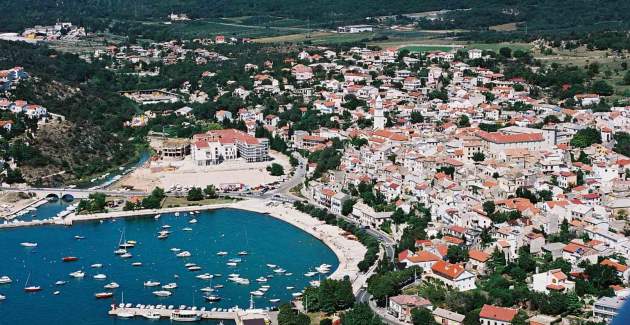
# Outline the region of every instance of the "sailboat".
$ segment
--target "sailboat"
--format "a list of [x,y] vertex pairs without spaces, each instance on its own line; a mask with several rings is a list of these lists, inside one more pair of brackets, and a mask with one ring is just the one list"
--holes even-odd
[[30,278],[30,274],[31,276],[30,272],[27,277],[27,279],[25,283],[24,291],[27,292],[34,292],[41,291],[41,287],[39,286],[28,286],[28,285]]
[[127,253],[127,250],[124,248],[120,248],[122,243],[123,243],[123,240],[125,232],[124,229],[123,230],[121,233],[121,234],[118,245],[118,247],[120,247],[113,252],[117,255],[122,255]]

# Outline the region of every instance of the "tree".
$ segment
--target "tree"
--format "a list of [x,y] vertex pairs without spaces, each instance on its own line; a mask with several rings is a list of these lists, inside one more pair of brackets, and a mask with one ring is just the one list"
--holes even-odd
[[458,126],[461,127],[470,127],[470,121],[468,116],[466,115],[461,115],[458,121]]
[[473,161],[478,162],[484,161],[485,159],[485,154],[481,152],[475,152],[472,157]]
[[485,201],[482,206],[484,211],[488,217],[494,214],[496,207],[494,201],[488,200],[490,201]]
[[468,260],[468,250],[457,245],[452,245],[448,247],[447,253],[447,257],[450,263],[458,263],[463,262]]
[[206,197],[210,198],[212,199],[217,197],[217,194],[216,189],[214,185],[210,184],[205,187],[203,191]]
[[198,187],[193,187],[188,191],[187,196],[187,200],[190,201],[199,201],[203,199],[204,197],[204,195],[202,189]]
[[[341,315],[341,323],[347,325],[383,325],[382,321],[380,320],[379,316],[372,312],[371,308],[366,304],[357,304],[350,310],[342,314]],[[278,325],[283,325],[282,323]]]
[[507,47],[503,47],[499,49],[499,53],[502,57],[507,58],[511,58],[512,56],[512,52],[511,48]]
[[626,85],[630,85],[630,70],[629,70],[625,72],[623,80],[623,84]]
[[437,325],[437,323],[434,318],[431,312],[426,308],[416,308],[411,311],[411,317],[413,325]]
[[609,96],[613,94],[614,92],[614,88],[604,80],[598,80],[593,83],[591,87],[593,92],[597,94],[605,96]]
[[285,304],[280,306],[278,316],[278,325],[310,325],[310,320],[308,316],[295,310],[293,310],[289,304]]
[[280,176],[284,175],[284,170],[282,166],[282,165],[275,163],[271,163],[273,164],[267,167],[267,171],[269,171],[272,176]]
[[410,115],[411,122],[414,123],[423,123],[424,121],[424,116],[418,111],[412,111]]
[[342,215],[346,216],[350,214],[352,212],[354,204],[356,203],[356,199],[348,199],[343,202],[341,211]]
[[618,153],[622,154],[626,156],[630,156],[630,134],[629,134],[625,132],[616,132],[613,137],[615,141],[615,144],[613,150]]
[[589,127],[580,130],[576,132],[576,133],[571,140],[570,143],[573,147],[584,148],[591,146],[593,144],[598,143],[598,144],[602,143],[601,136],[600,132],[594,128]]

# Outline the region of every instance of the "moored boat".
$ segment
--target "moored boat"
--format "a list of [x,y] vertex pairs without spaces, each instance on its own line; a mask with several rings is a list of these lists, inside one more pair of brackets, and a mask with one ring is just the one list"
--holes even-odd
[[152,287],[159,286],[160,284],[160,282],[153,281],[149,280],[150,281],[145,281],[143,285],[146,287]]
[[168,297],[172,295],[172,292],[165,290],[160,290],[159,291],[155,291],[151,292],[156,296],[161,297]]
[[33,242],[23,242],[19,244],[21,245],[21,246],[29,248],[37,247],[38,244]]
[[96,299],[105,299],[113,297],[113,293],[111,292],[102,292],[100,293],[96,293],[95,296]]
[[8,284],[12,282],[12,279],[10,277],[6,276],[2,276],[1,278],[0,276],[0,284]]

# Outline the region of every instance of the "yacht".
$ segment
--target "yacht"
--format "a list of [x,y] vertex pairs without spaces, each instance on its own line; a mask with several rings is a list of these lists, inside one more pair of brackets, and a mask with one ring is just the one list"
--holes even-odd
[[105,285],[104,288],[107,289],[115,289],[121,287],[116,282],[112,282],[110,283]]
[[102,293],[97,293],[95,294],[95,298],[100,299],[105,299],[110,298],[114,295],[113,294],[112,292],[100,292]]
[[179,257],[190,257],[192,254],[188,251],[182,251],[184,252],[177,253],[176,256]]
[[147,287],[152,287],[159,286],[160,284],[160,282],[157,282],[149,280],[149,281],[144,282],[144,286]]
[[217,302],[221,300],[221,297],[214,295],[208,295],[210,296],[205,296],[205,299],[210,302]]
[[172,295],[172,292],[165,290],[160,290],[158,291],[153,291],[152,293],[157,296],[160,297],[168,297]]
[[213,275],[212,275],[208,273],[204,273],[206,274],[201,274],[196,276],[196,278],[203,280],[208,280],[213,278]]
[[94,275],[93,278],[97,280],[103,280],[107,278],[108,277],[104,274],[96,274],[98,275]]
[[149,311],[149,312],[141,314],[141,316],[145,318],[145,319],[154,320],[159,320],[161,316],[161,314],[157,312],[155,312]]
[[1,278],[0,276],[0,284],[8,284],[12,282],[12,279],[10,277],[6,276],[2,276]]
[[196,311],[188,310],[176,310],[171,314],[170,318],[172,321],[179,322],[196,322],[201,320],[201,318],[197,312]]
[[162,286],[163,289],[168,290],[176,289],[178,287],[176,283],[169,283],[167,284]]
[[42,290],[40,286],[28,286],[24,288],[24,291],[27,292],[37,292]]
[[83,278],[85,275],[86,274],[82,271],[76,271],[74,272],[73,272],[69,274],[71,277],[78,278]]
[[20,243],[21,246],[30,248],[35,247],[37,247],[38,244],[33,242],[24,242]]

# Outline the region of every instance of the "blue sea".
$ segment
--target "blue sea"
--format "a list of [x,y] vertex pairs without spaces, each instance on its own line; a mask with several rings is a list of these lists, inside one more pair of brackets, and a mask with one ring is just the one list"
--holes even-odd
[[[157,322],[139,319],[127,320],[108,317],[107,312],[113,302],[120,303],[124,296],[124,303],[143,304],[183,305],[211,308],[249,307],[250,292],[259,289],[256,277],[274,275],[264,284],[272,286],[263,297],[254,298],[255,308],[274,307],[268,300],[276,298],[286,302],[292,299],[291,293],[301,291],[313,278],[304,277],[305,273],[324,263],[332,265],[331,271],[337,268],[338,260],[332,251],[316,238],[291,225],[266,215],[237,209],[221,209],[196,214],[197,224],[189,224],[190,216],[167,214],[156,220],[151,217],[128,218],[112,221],[80,223],[71,227],[49,226],[0,230],[0,276],[6,275],[14,279],[12,284],[0,285],[0,293],[8,298],[0,303],[0,324],[75,324],[90,325],[113,324],[144,324]],[[158,298],[151,293],[160,287],[146,288],[143,283],[149,280],[165,283],[176,282],[179,286],[169,298]],[[114,254],[123,233],[126,240],[137,241],[136,247],[129,250],[133,257],[124,260]],[[223,299],[217,303],[206,302],[198,289],[219,284],[225,285],[214,293]],[[114,299],[96,300],[94,293],[106,291],[102,286],[113,281],[121,285],[114,291]],[[239,285],[226,280],[232,272],[250,280],[250,285]],[[157,233],[165,225],[170,225],[171,234],[167,240],[157,240]],[[23,288],[28,277],[30,285],[42,286],[43,290],[36,293],[24,293]],[[276,274],[265,264],[275,264],[294,274],[290,276]],[[41,208],[54,212],[65,208],[63,203],[49,203]],[[171,247],[189,251],[193,256],[186,258],[176,257]],[[200,273],[223,274],[211,280],[201,280],[194,277]],[[198,272],[190,272],[184,267],[185,263],[195,263],[203,268]],[[73,279],[68,274],[78,270],[86,271],[84,279]],[[242,258],[237,268],[225,265],[229,258]],[[21,247],[20,242],[35,242],[39,245],[34,248]],[[64,256],[75,256],[80,259],[75,262],[61,262]],[[92,277],[100,272],[108,276],[106,280],[96,280]],[[54,286],[57,280],[68,281],[64,286]],[[90,268],[96,262],[104,265],[101,269]],[[248,251],[248,256],[236,256],[239,251]],[[131,262],[143,262],[141,267],[132,267]],[[219,251],[229,252],[228,256],[216,256]],[[82,235],[86,239],[78,240],[74,237]],[[53,295],[53,291],[60,291],[60,295]],[[189,226],[193,231],[182,231]],[[292,285],[295,289],[287,290]]]

